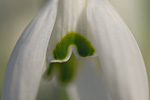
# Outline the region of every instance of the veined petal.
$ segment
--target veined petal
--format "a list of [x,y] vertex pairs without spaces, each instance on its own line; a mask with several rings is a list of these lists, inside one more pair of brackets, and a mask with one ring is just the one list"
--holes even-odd
[[120,17],[106,0],[89,0],[88,4],[87,11],[88,20],[92,30],[94,39],[96,44],[96,51],[99,57],[99,62],[100,60],[102,72],[112,100],[148,100],[148,84],[147,75],[144,63],[138,46],[130,31],[124,23]]
[[7,69],[6,70],[6,74],[5,76],[3,89],[2,100],[35,100],[38,89],[39,83],[40,85],[40,80],[42,72],[42,66],[48,44],[49,39],[53,28],[56,16],[57,10],[57,0],[50,0],[45,7],[41,12],[31,23],[25,30],[15,47],[13,52],[8,63]]

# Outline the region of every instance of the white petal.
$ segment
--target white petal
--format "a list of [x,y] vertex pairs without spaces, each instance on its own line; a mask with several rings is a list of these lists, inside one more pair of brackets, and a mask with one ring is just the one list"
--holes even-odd
[[[103,82],[101,77],[99,77],[100,75],[99,71],[95,70],[96,69],[92,66],[95,65],[95,60],[97,60],[97,58],[91,58],[83,60],[82,61],[81,66],[79,63],[78,67],[82,69],[78,70],[80,71],[77,75],[77,77],[72,84],[67,87],[68,97],[69,95],[70,100],[108,100],[108,95],[105,88],[104,88],[105,86]],[[75,98],[77,99],[72,99]]]
[[55,84],[58,84],[55,79],[53,79],[50,81],[41,80],[39,91],[37,96],[36,100],[68,100],[67,94],[65,88],[63,87],[61,87]]
[[114,10],[108,2],[104,0],[89,0],[88,4],[87,13],[88,18],[96,45],[96,51],[99,57],[99,60],[101,64],[101,68],[105,79],[106,84],[110,93],[112,100],[148,100],[148,84],[147,75],[144,63],[139,49],[136,42],[131,33],[127,27],[119,16]]
[[4,81],[3,92],[2,96],[2,100],[35,100],[35,99],[40,81],[42,69],[42,66],[47,47],[48,43],[54,24],[56,16],[57,10],[57,0],[50,0],[42,11],[32,22],[25,30],[18,42],[16,46],[8,63],[8,64]]
[[54,26],[54,31],[53,29],[52,35],[50,40],[48,49],[47,53],[48,61],[51,62],[63,62],[68,61],[72,53],[73,50],[77,58],[79,58],[78,54],[73,46],[69,48],[69,52],[67,57],[65,59],[61,60],[55,60],[53,56],[53,51],[55,48],[57,43],[60,42],[63,37],[69,32],[76,32],[80,34],[90,41],[92,45],[92,42],[91,37],[92,37],[90,33],[91,33],[87,20],[86,12],[86,8],[87,0],[60,0],[59,2],[57,18],[56,17],[56,22]]

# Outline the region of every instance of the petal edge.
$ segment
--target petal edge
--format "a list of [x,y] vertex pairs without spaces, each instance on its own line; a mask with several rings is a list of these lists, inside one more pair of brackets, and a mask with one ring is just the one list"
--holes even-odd
[[106,0],[89,0],[88,5],[87,12],[88,20],[92,30],[96,46],[96,51],[99,57],[99,61],[100,61],[103,74],[109,92],[112,100],[149,100],[148,91],[148,84],[147,75],[143,59],[138,46],[130,31],[124,23],[120,17]]
[[42,66],[48,43],[54,24],[57,12],[57,0],[51,0],[48,3],[37,17],[35,17],[35,18],[25,30],[17,43],[15,47],[8,63],[4,80],[3,87],[2,100],[35,100],[38,89],[39,84],[41,76]]

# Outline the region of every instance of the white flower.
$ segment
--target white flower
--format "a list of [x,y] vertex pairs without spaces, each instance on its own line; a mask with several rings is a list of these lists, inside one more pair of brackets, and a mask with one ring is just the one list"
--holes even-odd
[[[102,66],[96,66],[101,69],[104,80],[108,94],[111,100],[148,100],[148,86],[147,75],[142,57],[139,49],[136,42],[133,37],[131,33],[120,17],[106,0],[50,0],[45,7],[41,12],[31,23],[25,30],[15,47],[11,57],[8,64],[4,81],[2,100],[35,100],[43,71],[43,66],[45,55],[48,63],[65,62],[69,60],[73,50],[76,57],[80,59],[87,58],[90,56],[97,57],[99,62]],[[69,47],[72,43],[78,47],[78,51],[74,46]],[[61,46],[57,48],[57,47],[60,43]],[[70,51],[67,51],[68,47]],[[65,41],[64,43],[61,41]]]

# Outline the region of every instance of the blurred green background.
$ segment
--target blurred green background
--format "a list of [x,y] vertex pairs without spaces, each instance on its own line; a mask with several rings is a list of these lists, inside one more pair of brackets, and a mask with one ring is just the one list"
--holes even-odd
[[[38,12],[46,0],[0,0],[0,99],[1,97],[2,87],[4,75],[8,60],[15,45],[19,37],[25,28],[28,24]],[[136,39],[142,52],[149,76],[150,76],[150,0],[109,0],[110,2],[119,13],[122,17],[132,32]]]

